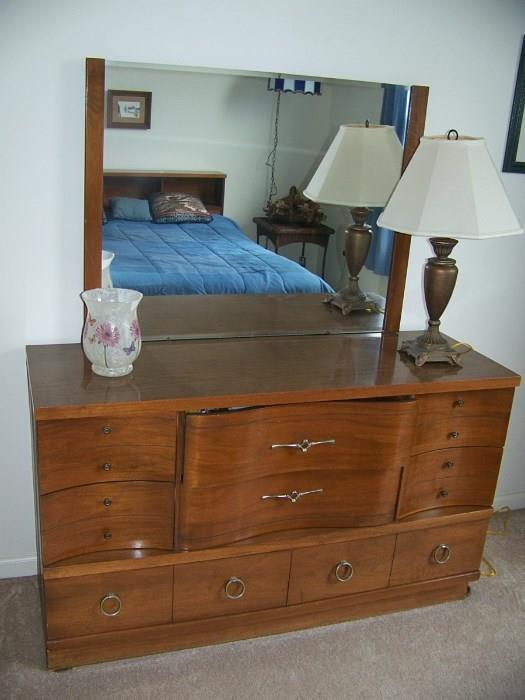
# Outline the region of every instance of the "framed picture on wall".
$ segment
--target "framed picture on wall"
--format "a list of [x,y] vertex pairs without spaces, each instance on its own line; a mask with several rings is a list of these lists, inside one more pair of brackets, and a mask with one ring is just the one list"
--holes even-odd
[[512,107],[506,146],[503,165],[503,172],[525,173],[525,129],[524,116],[525,94],[525,38],[524,36],[519,64]]
[[108,90],[107,95],[107,128],[150,129],[152,92],[148,92],[125,90]]

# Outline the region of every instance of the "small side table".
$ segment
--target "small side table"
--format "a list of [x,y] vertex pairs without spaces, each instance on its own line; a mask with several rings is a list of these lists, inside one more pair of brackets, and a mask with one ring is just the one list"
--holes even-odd
[[253,220],[257,227],[257,243],[259,243],[260,237],[263,234],[267,239],[271,240],[275,248],[275,252],[278,253],[280,247],[297,242],[302,242],[302,250],[300,258],[300,264],[304,267],[306,266],[305,247],[306,243],[312,243],[323,247],[322,271],[321,275],[324,279],[326,256],[330,236],[334,233],[334,229],[322,224],[302,226],[294,224],[286,224],[270,222],[266,217],[255,217]]

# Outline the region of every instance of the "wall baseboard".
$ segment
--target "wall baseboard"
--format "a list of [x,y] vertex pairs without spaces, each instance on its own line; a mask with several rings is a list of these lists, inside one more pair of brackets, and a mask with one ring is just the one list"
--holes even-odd
[[0,559],[0,579],[24,577],[36,575],[37,571],[37,559],[35,555],[30,557],[26,557],[14,559]]
[[494,508],[496,509],[504,506],[508,506],[513,510],[517,510],[525,508],[525,492],[518,492],[512,494],[497,496],[494,501]]

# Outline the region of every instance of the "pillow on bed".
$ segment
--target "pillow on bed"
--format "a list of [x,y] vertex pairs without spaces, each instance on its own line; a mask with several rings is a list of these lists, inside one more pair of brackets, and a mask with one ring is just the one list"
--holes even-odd
[[155,193],[150,196],[150,206],[153,219],[156,223],[209,223],[213,217],[207,210],[201,200],[191,195],[183,193]]
[[116,197],[111,199],[111,208],[112,218],[117,219],[124,219],[132,221],[151,221],[152,217],[150,211],[148,200],[142,199],[123,197]]

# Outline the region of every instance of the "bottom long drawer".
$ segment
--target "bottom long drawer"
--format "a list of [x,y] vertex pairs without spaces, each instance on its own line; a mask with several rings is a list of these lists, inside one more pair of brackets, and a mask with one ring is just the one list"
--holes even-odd
[[172,619],[172,602],[173,566],[137,571],[100,574],[81,576],[64,579],[49,580],[45,582],[46,612],[48,639],[56,639],[170,623]]
[[173,615],[174,621],[180,621],[235,614],[278,607],[286,605],[290,566],[290,552],[283,551],[180,565],[174,568],[174,600]]
[[293,552],[288,604],[295,604],[387,587],[395,543],[395,534],[371,539],[298,549]]
[[396,547],[390,580],[391,586],[466,573],[479,570],[488,523],[488,519],[476,522],[445,526],[404,533],[397,536]]

